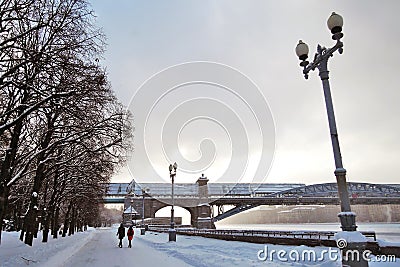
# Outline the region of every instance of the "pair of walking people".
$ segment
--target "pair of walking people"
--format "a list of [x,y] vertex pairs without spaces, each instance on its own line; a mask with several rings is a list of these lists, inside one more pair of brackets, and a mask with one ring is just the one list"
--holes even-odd
[[[119,228],[118,229],[117,235],[119,239],[119,247],[122,248],[122,241],[125,236],[125,229],[122,223],[121,223]],[[133,238],[134,234],[134,230],[133,230],[132,226],[130,226],[127,232],[128,241],[129,241],[128,247],[131,248],[132,246],[131,242]]]

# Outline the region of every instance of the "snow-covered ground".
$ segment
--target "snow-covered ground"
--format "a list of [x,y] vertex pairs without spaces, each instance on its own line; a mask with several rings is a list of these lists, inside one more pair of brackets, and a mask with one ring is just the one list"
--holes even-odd
[[[321,247],[312,248],[304,246],[287,246],[227,241],[197,237],[177,235],[177,242],[168,242],[168,234],[162,233],[147,232],[144,237],[136,230],[132,248],[127,248],[128,239],[124,239],[124,248],[117,248],[118,241],[116,235],[116,227],[110,228],[90,229],[86,232],[76,234],[72,236],[58,239],[50,239],[48,244],[41,243],[40,239],[36,239],[33,247],[27,246],[18,240],[18,233],[3,233],[3,241],[0,247],[0,266],[72,266],[76,267],[85,266],[161,266],[165,267],[196,266],[312,266],[326,267],[331,266],[341,266],[340,259],[331,261],[327,254],[321,254],[329,248]],[[399,266],[400,258],[397,262],[385,263],[370,262],[370,266]],[[301,257],[302,253],[314,251],[317,256],[315,260]],[[299,253],[299,260],[290,260],[289,252]],[[276,253],[281,250],[286,251],[286,255],[279,260]],[[273,260],[269,257],[274,249]],[[320,255],[324,255],[324,260],[320,260]],[[334,256],[339,254],[332,251]]]

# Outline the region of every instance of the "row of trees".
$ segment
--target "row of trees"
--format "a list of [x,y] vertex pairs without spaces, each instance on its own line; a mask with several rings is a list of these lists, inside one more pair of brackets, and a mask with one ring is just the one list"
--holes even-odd
[[93,12],[86,0],[0,0],[0,180],[0,224],[6,218],[16,220],[22,229],[20,239],[31,246],[40,220],[43,230],[43,241],[47,242],[49,231],[57,238],[58,226],[63,222],[65,235],[68,228],[73,230],[94,221],[98,216],[98,202],[103,192],[102,184],[109,182],[109,178],[124,158],[124,153],[129,147],[131,129],[130,120],[124,108],[113,95],[105,70],[99,64],[105,45],[103,33],[95,25]]

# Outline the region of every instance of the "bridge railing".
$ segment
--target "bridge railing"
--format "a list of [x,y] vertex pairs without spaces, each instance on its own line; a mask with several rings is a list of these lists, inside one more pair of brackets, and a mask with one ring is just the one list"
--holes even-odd
[[[279,237],[302,238],[306,238],[322,240],[323,239],[332,239],[337,232],[333,231],[283,231],[261,230],[222,230],[209,229],[180,228],[176,229],[178,234],[180,233],[188,235],[211,236],[225,235],[236,236],[266,237]],[[362,231],[361,233],[366,237],[373,238],[374,241],[376,241],[376,233],[372,231]],[[168,227],[154,227],[152,226],[148,228],[151,231],[164,232],[168,232]]]

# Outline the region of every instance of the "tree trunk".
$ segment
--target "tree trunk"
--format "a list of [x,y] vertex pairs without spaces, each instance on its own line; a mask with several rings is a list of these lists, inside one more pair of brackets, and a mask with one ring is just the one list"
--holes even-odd
[[54,227],[54,217],[55,209],[54,204],[53,206],[49,208],[48,219],[49,234],[52,235],[53,235]]
[[20,237],[19,238],[22,242],[24,239],[25,229],[24,225],[21,230]]
[[3,219],[6,212],[6,210],[8,203],[8,187],[0,186],[0,246],[1,244],[1,240],[3,225]]
[[[53,181],[53,188],[52,192],[48,206],[49,206],[49,216],[51,233],[53,236],[53,238],[57,238],[57,234],[54,233],[58,231],[58,215],[59,209],[60,208],[56,207],[56,201],[57,189],[59,172],[57,168],[54,174]],[[57,217],[57,221],[55,221],[55,217]]]
[[52,233],[53,231],[53,237],[54,239],[58,238],[58,233],[59,227],[58,223],[59,217],[59,211],[60,209],[57,205],[55,213],[53,220],[53,228]]
[[71,204],[69,204],[67,212],[65,216],[64,225],[62,236],[63,237],[65,237],[69,227],[70,215],[71,210],[72,206],[72,202],[69,203]]
[[50,213],[45,211],[44,211],[42,215],[43,217],[43,223],[42,227],[43,229],[43,233],[42,242],[46,242],[48,241],[49,227],[49,217]]
[[69,232],[68,234],[69,236],[74,234],[75,230],[76,218],[76,209],[75,205],[73,205],[72,210],[71,217],[72,217],[70,221],[71,221],[70,227],[69,228]]
[[37,208],[37,197],[31,197],[31,201],[28,212],[25,219],[26,230],[24,243],[30,246],[34,245],[33,244],[33,239],[35,228],[37,212],[36,210]]
[[[18,142],[19,142],[23,126],[23,121],[21,120],[16,123],[12,131],[10,131],[11,135],[10,145],[6,151],[4,159],[1,163],[0,178],[0,245],[1,243],[2,225],[5,214],[6,215],[8,204],[8,197],[10,188],[7,185],[13,175],[12,168],[16,157],[18,146]],[[29,97],[28,91],[25,90],[23,100],[22,98],[21,103],[25,103]],[[26,108],[21,108],[17,115],[22,115]]]
[[11,138],[10,145],[6,153],[4,160],[2,163],[0,174],[0,243],[1,245],[1,240],[4,216],[6,215],[8,204],[9,188],[6,184],[10,181],[12,174],[12,166],[15,159],[19,140],[22,128],[22,122],[16,125],[13,133]]
[[46,208],[47,204],[47,200],[48,186],[49,183],[47,182],[45,187],[44,196],[42,213],[41,224],[41,228],[43,232],[42,241],[42,242],[46,242],[48,241],[49,225],[49,212]]
[[54,120],[58,114],[54,114],[54,118],[49,115],[47,128],[48,130],[41,145],[42,152],[38,154],[37,165],[36,173],[35,173],[32,192],[31,197],[31,201],[29,206],[28,213],[26,218],[27,230],[25,238],[25,243],[32,246],[33,236],[34,234],[36,237],[37,230],[36,226],[38,225],[36,221],[37,217],[39,193],[45,173],[45,165],[43,161],[47,158],[45,154],[44,149],[46,149],[50,143],[52,137],[53,131]]

